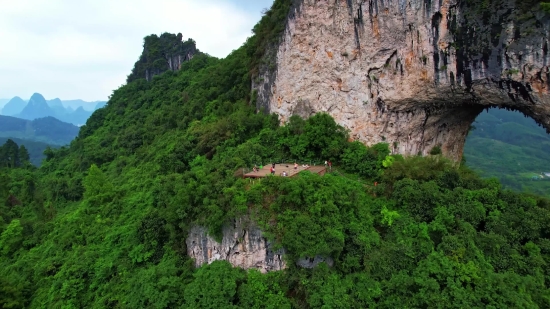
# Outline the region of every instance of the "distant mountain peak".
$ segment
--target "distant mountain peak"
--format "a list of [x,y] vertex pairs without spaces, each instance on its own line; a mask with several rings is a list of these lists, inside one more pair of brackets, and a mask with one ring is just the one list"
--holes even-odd
[[18,96],[15,96],[3,107],[2,112],[3,115],[13,116],[19,113],[24,109],[27,104],[28,103]]
[[60,121],[69,123],[79,126],[85,124],[87,120],[96,109],[105,105],[107,101],[98,101],[88,102],[80,99],[70,100],[63,100],[56,98],[47,101],[41,93],[34,93],[28,101],[28,102],[17,96],[13,98],[6,104],[2,110],[2,114],[8,116],[12,116],[28,120],[37,119],[47,117],[53,117]]
[[45,98],[39,93],[34,93],[29,100],[26,107],[28,106],[32,106],[36,108],[36,107],[44,109],[49,109],[49,106]]
[[54,98],[56,99],[48,100],[47,102],[50,107],[61,107],[65,108],[64,107],[61,100],[58,98]]
[[33,101],[42,103],[42,102],[46,103],[46,98],[45,100],[44,96],[39,93],[34,93],[31,97],[29,101],[29,102]]
[[50,116],[54,116],[55,114],[54,110],[52,110],[45,99],[42,95],[38,93],[34,93],[27,104],[23,109],[17,116],[17,117],[30,120]]

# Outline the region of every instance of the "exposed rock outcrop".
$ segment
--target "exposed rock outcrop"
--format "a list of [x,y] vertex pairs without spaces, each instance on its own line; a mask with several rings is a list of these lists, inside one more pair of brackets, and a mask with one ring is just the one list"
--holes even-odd
[[270,271],[282,270],[287,267],[283,258],[284,253],[283,249],[273,251],[272,245],[263,235],[259,228],[248,221],[243,219],[237,219],[232,226],[226,225],[223,229],[223,236],[221,244],[207,234],[207,229],[199,226],[196,226],[191,229],[186,240],[188,255],[194,259],[197,267],[218,260],[225,260],[229,262],[234,266],[240,267],[246,269],[256,268],[263,273]]
[[[285,259],[285,248],[274,250],[273,244],[264,237],[262,232],[256,224],[245,217],[233,221],[231,225],[225,225],[222,232],[222,238],[221,243],[209,236],[206,228],[199,226],[195,226],[190,229],[186,242],[188,256],[194,259],[196,268],[209,263],[219,260],[226,260],[234,266],[246,269],[257,269],[263,273],[285,269],[288,265]],[[318,255],[312,258],[306,257],[297,259],[295,263],[298,267],[307,268],[313,268],[323,262],[332,267],[334,263],[333,258],[326,256]]]
[[395,154],[426,154],[435,146],[440,146],[444,154],[456,160],[460,160],[466,136],[471,123],[484,108],[497,106],[518,110],[550,129],[550,56],[548,52],[550,32],[550,16],[537,8],[539,1],[499,0],[492,1],[430,0],[295,0],[277,51],[265,54],[275,56],[265,63],[276,62],[274,70],[265,66],[252,85],[257,92],[257,106],[279,115],[283,123],[295,114],[306,117],[318,112],[328,112],[340,124],[351,130],[352,137],[368,144],[387,141]]
[[156,35],[151,35],[144,38],[144,48],[142,54],[139,59],[135,64],[131,74],[128,76],[127,81],[130,82],[137,79],[144,78],[149,81],[155,76],[169,70],[176,71],[180,69],[183,63],[192,59],[195,54],[199,53],[194,40],[190,39],[183,41],[181,32],[176,35],[168,33],[163,33],[160,37]]

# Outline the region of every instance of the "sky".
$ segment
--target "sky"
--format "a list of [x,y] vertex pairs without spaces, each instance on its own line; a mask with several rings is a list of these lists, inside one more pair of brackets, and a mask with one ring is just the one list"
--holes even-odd
[[142,50],[144,37],[151,34],[182,33],[184,39],[191,38],[196,41],[198,49],[215,57],[224,57],[242,45],[251,34],[251,29],[260,20],[262,10],[271,6],[274,0],[16,0],[0,0],[0,100],[17,96],[27,99],[35,92],[41,93],[47,99],[59,98],[63,100],[80,99],[88,101],[107,100],[112,91],[124,84]]

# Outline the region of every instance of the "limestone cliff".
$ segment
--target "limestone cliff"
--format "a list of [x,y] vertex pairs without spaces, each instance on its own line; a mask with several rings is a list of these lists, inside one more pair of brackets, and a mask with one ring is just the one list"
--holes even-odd
[[349,129],[353,138],[371,144],[387,141],[395,154],[426,154],[435,146],[440,146],[447,156],[459,161],[470,124],[484,108],[496,106],[518,110],[533,118],[545,127],[550,129],[550,78],[548,46],[550,27],[550,17],[539,8],[539,1],[529,0],[438,0],[294,0],[280,43],[275,51],[266,54],[274,57],[263,63],[272,63],[271,67],[264,66],[252,83],[257,92],[257,107],[279,114],[282,123],[295,114],[306,117],[318,112],[328,112],[342,125]]
[[188,61],[199,52],[196,47],[196,43],[191,38],[186,41],[182,41],[182,33],[176,35],[168,33],[163,33],[160,37],[156,35],[151,35],[144,38],[143,52],[139,59],[135,64],[131,74],[127,77],[127,83],[137,79],[144,78],[149,82],[154,76],[169,70],[174,71],[179,70],[183,62]]
[[[263,273],[285,269],[288,265],[285,259],[285,248],[274,250],[272,243],[265,238],[258,226],[247,218],[241,218],[233,221],[231,225],[225,225],[223,229],[221,243],[217,241],[212,237],[208,235],[206,228],[199,226],[195,226],[190,229],[186,242],[188,256],[195,260],[195,266],[199,267],[205,264],[209,264],[217,260],[226,260],[234,266],[246,269],[257,269]],[[332,267],[335,261],[330,257],[318,255],[312,258],[306,257],[297,259],[295,264],[299,267],[306,268],[313,268],[323,262]]]
[[221,243],[217,241],[207,234],[207,230],[201,226],[196,226],[191,229],[186,240],[188,255],[194,259],[197,267],[218,260],[225,260],[231,263],[232,265],[246,269],[256,268],[262,273],[284,269],[286,265],[283,259],[284,250],[273,250],[272,245],[263,235],[258,227],[243,219],[236,219],[233,225],[226,225],[223,229],[223,235]]

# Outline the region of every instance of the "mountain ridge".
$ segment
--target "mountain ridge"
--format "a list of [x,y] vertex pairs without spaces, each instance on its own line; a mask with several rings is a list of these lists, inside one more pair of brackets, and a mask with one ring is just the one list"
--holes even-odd
[[71,123],[80,126],[85,124],[87,120],[95,110],[105,105],[107,101],[98,101],[88,102],[81,100],[62,100],[58,98],[47,100],[39,93],[35,93],[27,103],[19,97],[15,97],[10,100],[2,110],[2,115],[13,116],[19,118],[30,120],[52,116],[63,122]]
[[68,145],[78,134],[80,128],[75,125],[63,122],[51,116],[32,120],[24,119],[11,116],[0,115],[0,137],[26,139],[56,145]]

